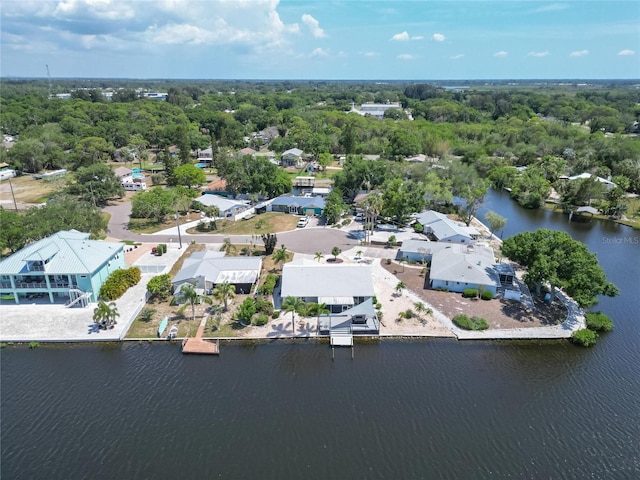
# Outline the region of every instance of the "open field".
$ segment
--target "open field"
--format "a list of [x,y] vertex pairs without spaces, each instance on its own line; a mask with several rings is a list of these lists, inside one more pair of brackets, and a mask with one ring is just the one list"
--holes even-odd
[[[298,216],[275,212],[266,212],[266,213],[254,216],[253,218],[236,221],[226,220],[217,220],[217,230],[205,233],[212,234],[245,235],[260,235],[264,233],[274,233],[291,230],[295,229],[299,218]],[[204,232],[198,232],[196,228],[187,229],[188,234],[196,234]]]
[[45,202],[50,196],[63,188],[66,182],[65,177],[57,177],[45,180],[37,180],[28,175],[11,178],[0,183],[0,198],[2,206],[7,209],[12,209],[14,205],[11,190],[12,186],[14,196],[19,209],[25,204],[40,204]]

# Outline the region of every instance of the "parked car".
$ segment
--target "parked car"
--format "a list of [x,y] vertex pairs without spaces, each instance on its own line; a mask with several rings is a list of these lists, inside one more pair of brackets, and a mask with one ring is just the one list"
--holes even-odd
[[303,217],[301,218],[300,218],[297,224],[298,229],[299,228],[303,228],[306,227],[309,221],[308,217]]
[[354,218],[354,220],[360,222],[360,221],[364,221],[364,214],[362,213],[357,213]]

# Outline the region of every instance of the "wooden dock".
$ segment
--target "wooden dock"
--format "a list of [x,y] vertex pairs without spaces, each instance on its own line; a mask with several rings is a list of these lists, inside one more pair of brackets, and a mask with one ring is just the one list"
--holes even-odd
[[215,342],[202,339],[207,317],[205,314],[199,326],[195,337],[191,338],[185,338],[182,343],[182,354],[200,354],[219,355],[219,342],[217,339]]

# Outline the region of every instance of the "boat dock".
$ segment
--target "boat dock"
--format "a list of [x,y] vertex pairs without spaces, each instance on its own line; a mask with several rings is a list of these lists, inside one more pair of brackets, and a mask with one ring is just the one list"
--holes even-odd
[[182,354],[200,354],[219,355],[219,342],[217,339],[215,342],[202,339],[207,317],[205,314],[199,326],[195,337],[189,337],[184,339],[182,343]]
[[333,327],[330,331],[330,342],[332,349],[332,359],[335,358],[335,347],[351,347],[351,354],[352,360],[354,356],[354,352],[353,333],[350,327]]

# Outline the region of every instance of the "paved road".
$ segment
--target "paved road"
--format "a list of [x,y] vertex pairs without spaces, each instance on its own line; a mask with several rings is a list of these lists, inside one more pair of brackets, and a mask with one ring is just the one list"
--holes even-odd
[[[316,252],[322,252],[325,256],[329,254],[334,246],[338,246],[343,251],[359,244],[358,240],[349,236],[349,232],[329,227],[319,226],[321,227],[310,227],[277,234],[278,245],[284,244],[290,250],[294,252],[312,254]],[[121,204],[107,207],[103,210],[111,215],[109,223],[109,236],[116,239],[147,242],[178,243],[178,235],[162,233],[156,234],[138,234],[130,232],[127,228],[132,205],[128,202]],[[230,238],[231,242],[237,244],[248,244],[253,240],[251,235],[192,235],[182,234],[182,243],[188,243],[194,240],[199,243],[222,243],[224,238]]]

